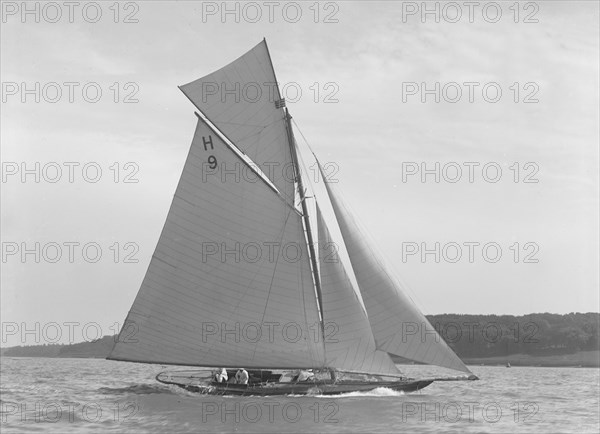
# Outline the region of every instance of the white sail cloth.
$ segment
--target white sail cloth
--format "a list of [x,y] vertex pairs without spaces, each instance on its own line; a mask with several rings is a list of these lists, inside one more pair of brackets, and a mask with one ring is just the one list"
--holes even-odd
[[266,174],[283,196],[293,203],[294,193],[293,166],[287,137],[284,114],[281,104],[281,98],[265,40],[239,58],[222,68],[206,76],[180,87],[183,92],[206,117],[233,143],[241,150]]
[[391,277],[374,252],[365,241],[358,226],[335,193],[332,184],[325,183],[340,228],[365,306],[378,349],[415,361],[444,367],[469,373],[472,373],[446,343],[412,301],[402,291],[399,283]]
[[324,367],[323,340],[316,334],[320,324],[300,215],[258,177],[238,176],[230,171],[238,165],[242,171],[241,159],[199,118],[188,157],[161,235],[140,290],[128,315],[119,338],[109,358],[119,360],[202,366],[217,366],[257,368]]
[[368,319],[359,301],[337,252],[337,246],[332,240],[320,210],[317,205],[317,214],[319,241],[319,251],[323,318],[325,329],[324,337],[326,360],[327,366],[342,370],[387,375],[399,375],[400,373],[387,353],[376,349],[375,343]]
[[[266,44],[264,40],[245,55],[215,72],[185,85],[181,89],[209,121],[210,125],[199,119],[188,157],[159,241],[142,284],[109,359],[152,363],[203,366],[262,368],[332,368],[386,375],[398,375],[389,353],[418,361],[471,373],[391,277],[359,234],[358,228],[328,183],[327,188],[360,292],[356,293],[341,261],[331,262],[331,237],[321,214],[317,211],[320,250],[319,275],[312,275],[302,218],[294,206],[294,168],[283,106]],[[212,125],[264,173],[272,185],[256,174],[240,156],[223,141]],[[313,280],[320,278],[321,323]]]

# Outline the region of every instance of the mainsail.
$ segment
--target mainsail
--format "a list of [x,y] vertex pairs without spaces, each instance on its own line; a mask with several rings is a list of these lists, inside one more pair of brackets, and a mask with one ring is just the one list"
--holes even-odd
[[248,368],[275,367],[324,367],[323,342],[314,331],[319,329],[319,320],[309,262],[300,215],[261,178],[237,172],[246,168],[242,159],[216,135],[203,120],[199,119],[188,157],[161,235],[146,275],[110,357],[115,360],[202,366],[244,366]]
[[374,252],[361,235],[361,231],[336,194],[333,186],[325,181],[326,188],[330,198],[364,302],[378,349],[415,361],[444,367],[469,373],[471,372],[440,336],[426,318],[401,289],[399,284],[390,275]]
[[353,371],[387,375],[399,375],[400,373],[387,353],[376,349],[375,343],[368,319],[360,303],[337,253],[337,246],[332,240],[328,229],[318,206],[317,214],[319,241],[320,274],[321,276],[323,320],[325,324],[325,339],[326,365],[344,371]]
[[281,97],[265,39],[252,49],[236,60],[213,73],[180,87],[183,92],[204,115],[233,143],[247,155],[260,168],[279,190],[283,196],[288,197],[293,204],[294,191],[293,170],[287,139],[285,119],[283,113],[284,102]]
[[[399,375],[390,354],[422,362],[470,372],[397,285],[359,235],[356,225],[330,187],[325,183],[360,291],[355,291],[344,265],[333,255],[331,235],[317,204],[319,259],[317,263],[310,220],[289,114],[279,92],[265,40],[247,53],[216,72],[180,87],[201,112],[188,156],[162,232],[146,274],[109,359],[153,363],[214,367],[279,368],[326,368],[385,375]],[[301,213],[295,205],[295,188],[299,188]]]

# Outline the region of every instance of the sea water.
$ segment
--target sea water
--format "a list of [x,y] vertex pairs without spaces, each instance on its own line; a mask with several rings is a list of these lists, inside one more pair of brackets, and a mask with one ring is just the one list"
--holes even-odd
[[[556,432],[599,433],[599,406],[600,370],[595,368],[494,367],[480,366],[470,367],[481,381],[436,382],[420,392],[405,394],[382,388],[366,393],[351,393],[334,396],[229,397],[194,394],[177,387],[160,384],[154,378],[158,372],[174,367],[118,362],[95,359],[7,358],[1,358],[1,433],[58,432],[247,432],[251,433],[274,432],[424,432],[472,433],[477,432]],[[441,375],[434,367],[398,365],[403,372],[415,378]]]

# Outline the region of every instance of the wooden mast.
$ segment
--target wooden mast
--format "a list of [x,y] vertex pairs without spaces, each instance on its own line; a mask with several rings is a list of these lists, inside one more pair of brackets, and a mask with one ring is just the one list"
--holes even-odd
[[305,225],[307,237],[307,241],[311,263],[313,270],[313,277],[317,294],[317,303],[319,310],[319,315],[321,319],[321,329],[324,340],[324,325],[322,307],[322,299],[321,284],[317,266],[317,260],[312,232],[306,200],[305,191],[302,179],[295,142],[291,125],[291,116],[286,107],[285,111],[286,119],[286,125],[292,160],[294,165],[295,179],[298,185],[303,220]]
[[[294,179],[297,184],[299,193],[302,212],[302,218],[304,223],[313,279],[317,298],[317,307],[320,320],[321,336],[323,340],[323,348],[325,343],[324,319],[322,309],[322,295],[320,278],[317,263],[317,259],[306,200],[304,185],[302,179],[298,156],[291,124],[291,116],[286,106],[282,105],[284,108],[287,135],[294,171]],[[264,41],[270,64],[275,78],[277,93],[279,97],[279,101],[274,101],[274,103],[285,103],[280,94],[275,72],[269,50],[266,41],[266,37]]]

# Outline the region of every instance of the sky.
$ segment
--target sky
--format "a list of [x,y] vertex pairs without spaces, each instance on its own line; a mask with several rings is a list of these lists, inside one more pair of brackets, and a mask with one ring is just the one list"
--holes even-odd
[[[39,13],[21,14],[21,2],[3,2],[1,27],[2,259],[1,294],[2,346],[52,342],[48,335],[53,326],[63,342],[71,330],[74,342],[116,332],[132,304],[153,253],[189,148],[196,123],[193,106],[176,87],[223,67],[266,37],[277,76],[296,124],[323,164],[328,163],[338,189],[411,297],[425,314],[447,313],[520,315],[533,312],[599,312],[598,235],[599,4],[586,1],[546,1],[525,3],[501,2],[502,16],[484,2],[472,13],[459,1],[460,13],[438,2],[439,14],[421,15],[421,2],[290,2],[278,2],[270,21],[268,5],[257,1],[253,10],[238,3],[239,14],[221,15],[221,2],[159,2],[123,2],[117,12],[112,2],[100,3],[102,15],[85,1],[72,14],[59,2],[60,12],[38,2]],[[316,176],[307,156],[308,177]],[[421,255],[423,249],[436,250],[440,253]],[[423,181],[421,169],[431,169]],[[63,256],[56,260],[57,244]]]

